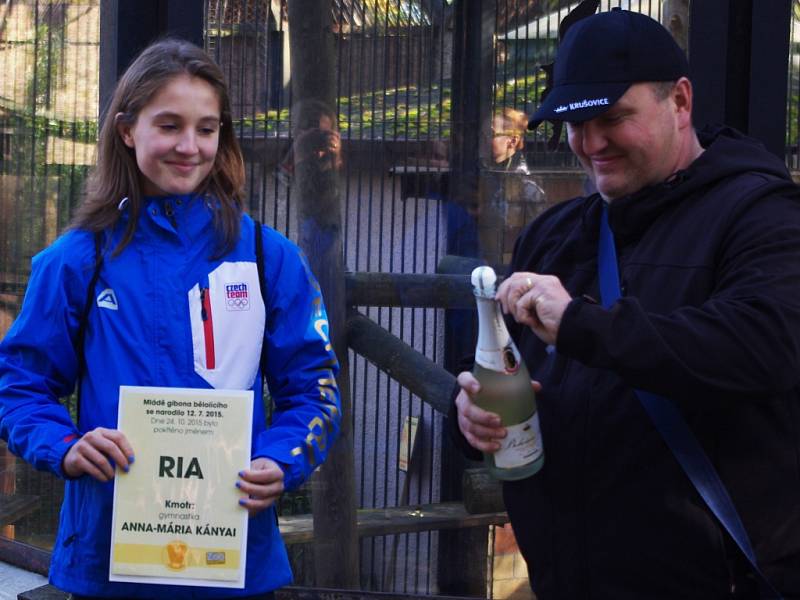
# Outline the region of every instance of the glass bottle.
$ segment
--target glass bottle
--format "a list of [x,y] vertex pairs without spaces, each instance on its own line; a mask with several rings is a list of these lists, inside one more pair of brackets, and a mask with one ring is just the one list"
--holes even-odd
[[480,383],[481,389],[473,400],[481,408],[499,415],[508,435],[500,441],[501,447],[496,453],[484,453],[485,462],[492,476],[502,480],[519,480],[535,474],[543,465],[544,455],[535,395],[528,371],[506,327],[499,304],[495,299],[496,287],[496,275],[492,268],[484,266],[474,269],[471,278],[477,305],[479,326],[473,374]]

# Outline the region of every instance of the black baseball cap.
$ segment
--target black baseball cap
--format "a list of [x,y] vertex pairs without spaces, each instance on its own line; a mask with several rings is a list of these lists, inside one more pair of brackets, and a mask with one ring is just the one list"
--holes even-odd
[[553,87],[530,120],[529,128],[543,121],[582,121],[592,119],[609,109],[627,90],[633,83],[677,80],[683,76],[688,76],[689,68],[685,54],[670,34],[660,23],[646,15],[621,9],[616,9],[582,19],[570,27],[559,46],[553,72]]

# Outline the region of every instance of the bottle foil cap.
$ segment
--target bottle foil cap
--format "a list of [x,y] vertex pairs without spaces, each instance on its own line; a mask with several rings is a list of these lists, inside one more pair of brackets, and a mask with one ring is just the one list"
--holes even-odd
[[487,298],[494,298],[496,291],[496,285],[497,277],[495,272],[490,266],[481,266],[473,269],[471,276],[471,282],[473,286],[473,291],[476,296]]

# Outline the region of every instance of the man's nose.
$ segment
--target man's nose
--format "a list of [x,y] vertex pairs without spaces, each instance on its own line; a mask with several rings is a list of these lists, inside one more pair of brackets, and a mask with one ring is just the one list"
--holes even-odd
[[607,146],[607,140],[603,128],[593,119],[583,123],[582,128],[582,149],[584,154],[591,156],[600,152]]

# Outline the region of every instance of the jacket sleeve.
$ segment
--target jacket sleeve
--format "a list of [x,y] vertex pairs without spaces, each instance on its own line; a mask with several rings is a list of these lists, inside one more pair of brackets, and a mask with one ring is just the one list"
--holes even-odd
[[800,382],[800,202],[797,193],[773,195],[751,202],[732,219],[719,247],[714,279],[715,284],[707,300],[700,305],[679,307],[668,314],[655,314],[647,311],[635,297],[622,297],[609,310],[580,298],[573,299],[563,316],[557,339],[558,351],[591,366],[613,370],[632,386],[676,399],[696,397],[723,399],[763,397],[789,390]]
[[255,457],[269,457],[284,466],[284,486],[290,490],[296,488],[324,461],[339,432],[342,415],[339,390],[336,381],[339,367],[329,339],[329,324],[319,285],[299,250],[292,244],[283,240],[278,251],[269,246],[270,239],[265,239],[265,254],[268,266],[266,275],[268,300],[265,339],[267,356],[265,376],[274,407],[271,426],[256,440]]
[[[20,314],[0,344],[0,436],[7,441],[10,451],[39,469],[63,476],[61,462],[69,447],[77,441],[79,434],[66,408],[58,399],[72,393],[77,372],[77,360],[74,343],[82,306],[85,301],[85,288],[91,275],[91,256],[85,257],[89,262],[81,267],[72,267],[66,261],[64,238],[33,259],[32,271]],[[76,253],[73,248],[73,261]]]

